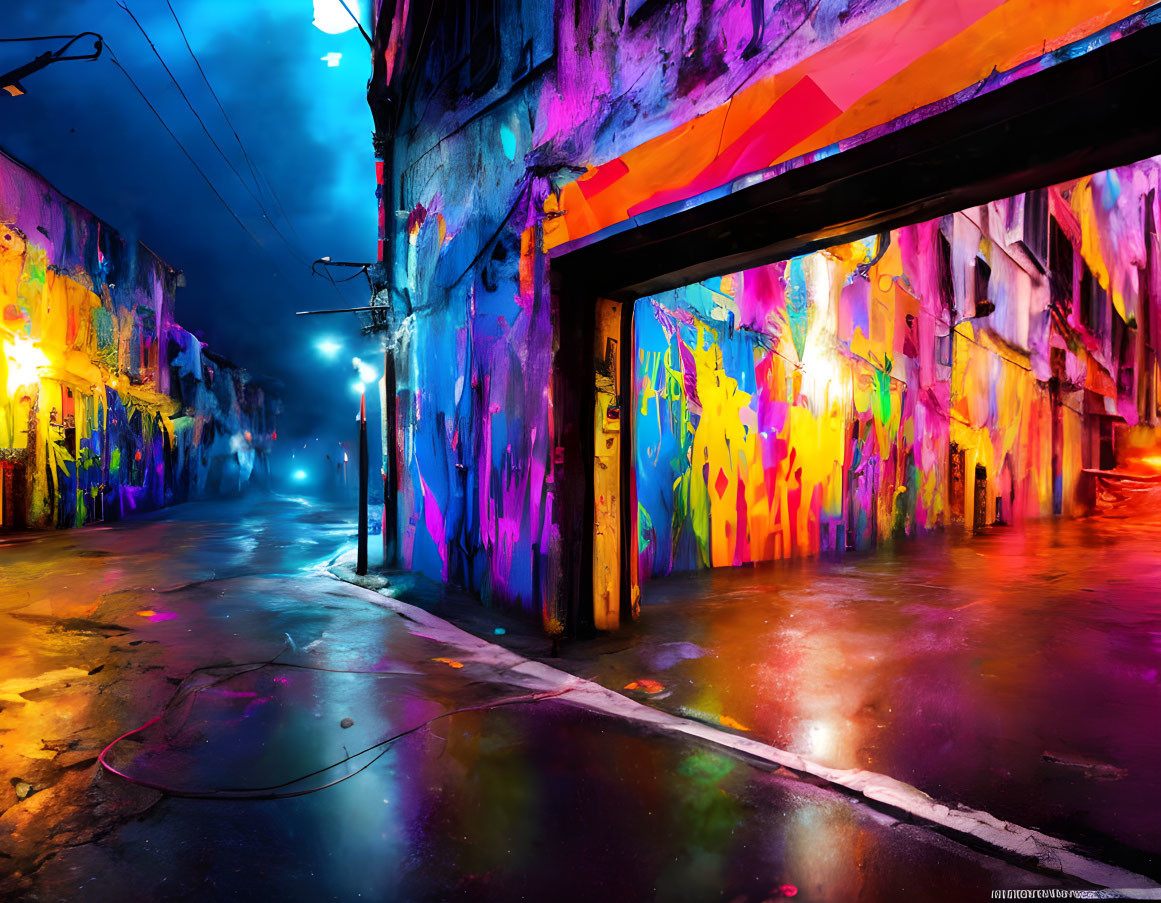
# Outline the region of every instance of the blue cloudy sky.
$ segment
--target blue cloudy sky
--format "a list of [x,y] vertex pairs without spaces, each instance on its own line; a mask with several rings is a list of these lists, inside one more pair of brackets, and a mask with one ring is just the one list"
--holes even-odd
[[[327,254],[337,260],[373,261],[376,250],[376,212],[372,122],[365,98],[370,51],[357,29],[330,35],[316,26],[313,0],[171,0],[172,6],[252,160],[280,197],[287,219],[267,195],[263,197],[287,243],[264,222],[258,207],[210,143],[131,18],[114,0],[5,0],[0,37],[98,32],[260,244],[255,243],[224,208],[112,61],[58,63],[25,79],[26,96],[0,99],[0,146],[39,171],[65,193],[125,233],[139,238],[187,276],[188,286],[178,293],[178,320],[224,354],[255,372],[280,378],[287,384],[282,433],[325,441],[347,437],[356,400],[351,390],[353,354],[374,357],[371,344],[359,339],[355,315],[295,318],[295,310],[365,305],[367,284],[360,278],[338,288],[311,276],[305,263]],[[220,145],[247,182],[251,176],[239,148],[197,70],[165,0],[124,0],[144,27]],[[8,71],[58,43],[0,43],[0,71]],[[324,335],[344,344],[343,351],[327,362],[314,347]],[[356,8],[369,31],[369,0],[360,0]],[[325,16],[327,5],[343,21],[338,0],[318,0]],[[321,58],[341,53],[336,67]]]

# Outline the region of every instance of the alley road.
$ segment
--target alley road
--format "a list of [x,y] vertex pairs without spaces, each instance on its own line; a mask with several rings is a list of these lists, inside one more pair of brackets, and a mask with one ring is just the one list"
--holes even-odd
[[[771,900],[985,900],[992,888],[1075,887],[1078,883],[1031,873],[871,808],[830,788],[759,768],[720,748],[651,733],[644,727],[583,710],[560,698],[502,704],[528,693],[489,680],[358,587],[337,581],[318,568],[350,542],[351,526],[337,511],[304,501],[266,497],[220,505],[189,505],[118,525],[7,539],[0,547],[0,810],[0,898],[32,901],[215,900]],[[109,762],[134,782],[101,771],[95,756],[112,740],[149,722],[110,750]],[[231,800],[183,798],[180,794],[232,796]],[[375,744],[416,727],[393,743]]]
[[875,555],[675,576],[645,584],[641,622],[585,652],[568,650],[570,670],[617,690],[636,683],[629,694],[662,709],[710,720],[725,714],[764,741],[830,767],[868,769],[902,780],[949,804],[963,804],[1085,846],[1103,858],[1161,880],[1161,497],[1153,490],[1091,518],[992,528],[978,537],[927,537]]

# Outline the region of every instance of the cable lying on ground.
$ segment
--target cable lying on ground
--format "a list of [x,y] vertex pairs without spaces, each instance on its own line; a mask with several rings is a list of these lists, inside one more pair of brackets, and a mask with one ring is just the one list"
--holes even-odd
[[[187,697],[239,676],[268,667],[286,667],[332,673],[375,674],[387,676],[390,672],[333,669],[277,662],[277,656],[272,660],[229,666],[225,665],[205,666],[192,671],[160,713],[138,727],[121,735],[104,747],[98,756],[99,765],[108,772],[132,784],[154,790],[175,798],[207,800],[244,800],[263,801],[294,798],[321,791],[340,784],[367,769],[388,752],[392,743],[419,731],[440,720],[464,713],[489,710],[511,705],[533,703],[571,693],[571,688],[504,698],[496,701],[445,711],[409,728],[386,737],[365,748],[323,767],[278,784],[260,787],[188,789],[134,777],[110,764],[107,757],[119,744],[159,723],[167,712]],[[376,751],[375,755],[351,772],[321,785],[293,790],[285,790]],[[202,686],[182,690],[187,682],[196,674],[220,669],[226,667],[243,668]]]

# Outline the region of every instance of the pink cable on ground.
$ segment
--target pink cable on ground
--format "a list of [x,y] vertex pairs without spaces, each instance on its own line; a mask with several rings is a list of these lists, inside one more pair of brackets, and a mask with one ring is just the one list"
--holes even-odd
[[[270,787],[252,788],[228,788],[204,790],[188,790],[133,777],[109,764],[105,758],[115,746],[127,738],[147,729],[160,721],[165,712],[158,714],[142,725],[121,735],[108,744],[97,757],[101,767],[131,784],[148,788],[172,797],[207,800],[273,800],[294,798],[327,789],[353,777],[369,767],[389,751],[389,744],[418,731],[440,719],[467,712],[488,710],[508,705],[535,702],[558,697],[570,692],[573,688],[564,688],[556,691],[512,697],[478,705],[460,708],[443,712],[419,724],[384,739],[343,759],[312,772]],[[319,786],[296,791],[270,792],[302,781],[350,761],[380,747],[384,747],[380,753],[351,773]]]

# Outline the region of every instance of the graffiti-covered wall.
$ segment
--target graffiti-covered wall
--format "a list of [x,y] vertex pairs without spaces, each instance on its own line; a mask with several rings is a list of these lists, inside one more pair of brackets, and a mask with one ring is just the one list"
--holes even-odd
[[1111,445],[1113,430],[1156,419],[1155,366],[1145,355],[1153,345],[1158,298],[1146,283],[1157,274],[1146,249],[1157,215],[1158,162],[1153,160],[846,245],[639,300],[636,307],[634,431],[641,577],[683,569],[737,564],[874,545],[884,539],[957,524],[966,526],[1085,511],[1090,502],[1081,472],[1102,468],[1102,437]]
[[[153,508],[229,487],[228,480],[212,484],[212,462],[227,455],[253,466],[251,417],[267,404],[260,392],[240,406],[232,394],[221,404],[212,389],[200,343],[174,323],[174,296],[182,276],[142,244],[126,239],[102,221],[55,191],[38,174],[0,153],[0,471],[0,528],[73,526]],[[247,381],[242,370],[229,366],[219,382]],[[264,422],[258,445],[275,429]],[[227,432],[220,438],[219,422]]]
[[[399,476],[399,563],[472,589],[486,599],[547,615],[572,574],[560,524],[582,506],[566,464],[579,452],[571,426],[590,414],[562,413],[554,389],[574,335],[561,327],[561,286],[553,284],[549,253],[608,231],[639,227],[685,203],[837,153],[1117,39],[1158,16],[1134,2],[1006,0],[870,0],[840,3],[767,2],[416,2],[384,0],[378,4],[371,103],[376,120],[381,206],[380,248],[388,279],[375,301],[387,308],[397,371],[393,447]],[[949,222],[904,230],[879,246],[873,240],[639,302],[640,372],[650,394],[637,406],[643,453],[663,460],[641,506],[642,540],[654,543],[653,570],[730,563],[862,544],[948,521],[951,502],[941,487],[954,450],[964,493],[972,494],[975,465],[1013,475],[1006,517],[1020,517],[1074,499],[1077,466],[1067,461],[1054,490],[1051,461],[1080,446],[1082,413],[1057,416],[1058,444],[1022,433],[1051,415],[1044,392],[1068,395],[1047,345],[1047,311],[1032,288],[1042,277],[986,253],[997,286],[1022,295],[1001,299],[988,329],[960,323],[953,354],[931,264],[938,230],[949,244],[958,298],[972,299],[970,235],[1008,239],[965,214]],[[1018,403],[1022,427],[996,426],[992,407]],[[1089,352],[1061,349],[1065,367]],[[974,496],[961,505],[966,521],[974,519]],[[972,386],[987,383],[991,397],[977,397]]]

